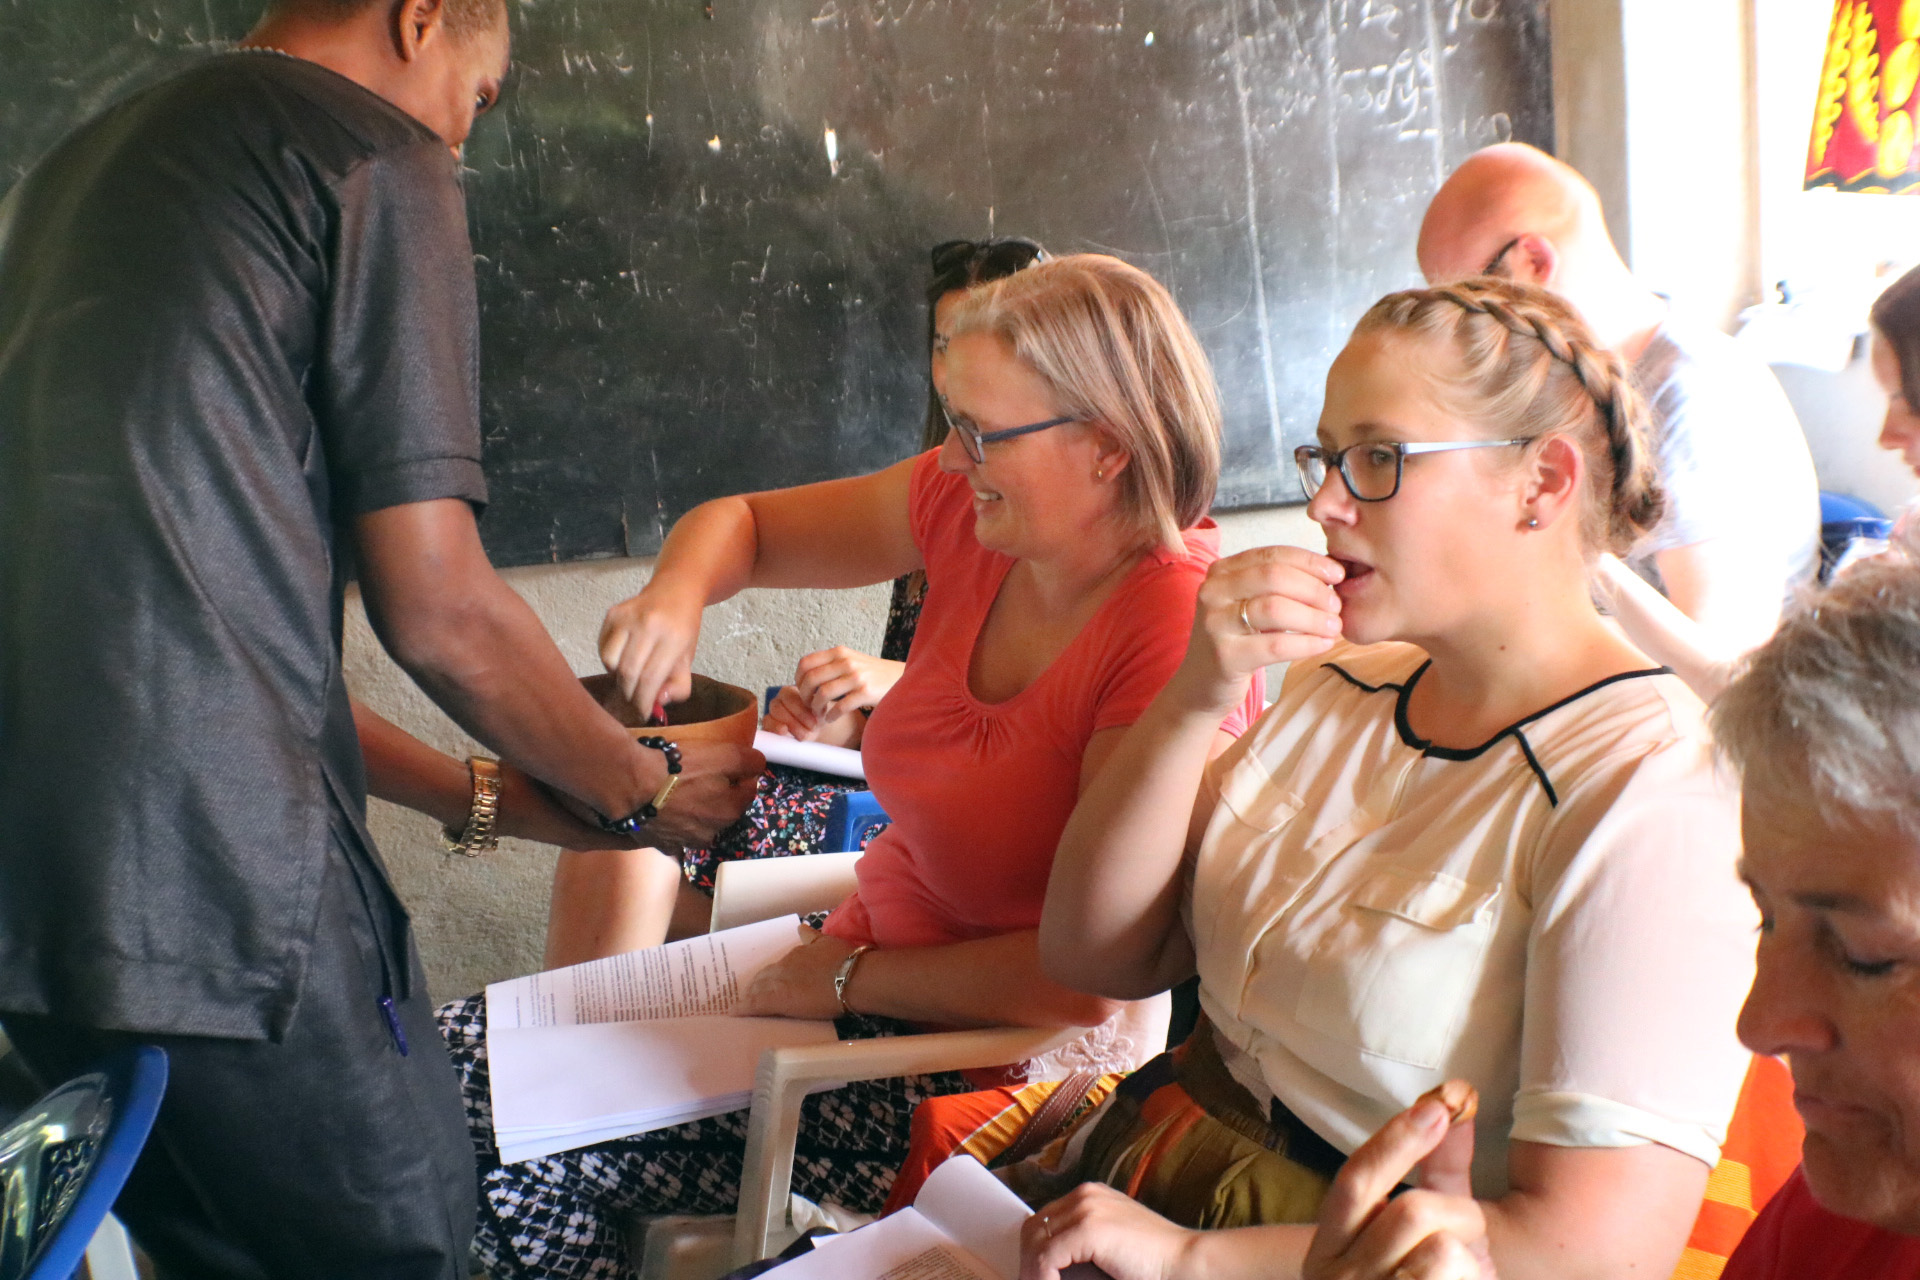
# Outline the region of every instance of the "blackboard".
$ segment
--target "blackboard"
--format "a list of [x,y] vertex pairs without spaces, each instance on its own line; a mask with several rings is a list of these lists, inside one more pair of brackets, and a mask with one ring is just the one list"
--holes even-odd
[[[677,515],[710,496],[873,470],[915,449],[925,408],[922,291],[928,246],[946,238],[1020,233],[1055,249],[1110,251],[1156,274],[1184,306],[1216,366],[1228,420],[1223,509],[1298,501],[1288,450],[1311,433],[1326,367],[1357,315],[1380,293],[1415,282],[1413,239],[1428,196],[1471,149],[1505,139],[1552,143],[1545,0],[554,0],[510,0],[517,62],[503,105],[480,124],[464,155],[482,311],[484,425],[493,502],[482,528],[497,564],[650,553]],[[259,0],[8,0],[0,5],[0,186],[8,186],[68,128],[117,97],[244,33]]]

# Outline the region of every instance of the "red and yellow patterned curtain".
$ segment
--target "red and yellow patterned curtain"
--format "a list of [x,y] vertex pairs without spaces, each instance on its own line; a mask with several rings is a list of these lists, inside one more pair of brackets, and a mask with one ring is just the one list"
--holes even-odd
[[1901,192],[1920,186],[1920,155],[1916,155],[1915,90],[1920,78],[1920,0],[1837,0],[1828,36],[1804,186],[1833,186],[1846,191]]

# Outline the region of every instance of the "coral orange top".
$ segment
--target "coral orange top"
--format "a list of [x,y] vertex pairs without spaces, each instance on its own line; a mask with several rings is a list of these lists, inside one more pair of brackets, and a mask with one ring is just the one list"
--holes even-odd
[[[1095,731],[1131,725],[1170,678],[1186,651],[1199,583],[1218,552],[1218,532],[1210,520],[1187,532],[1184,556],[1158,550],[1143,556],[1074,640],[1031,685],[1003,703],[985,704],[971,694],[966,675],[978,633],[1014,559],[982,548],[975,538],[970,487],[963,476],[943,474],[931,450],[914,466],[910,494],[911,528],[927,569],[929,589],[904,674],[873,713],[862,744],[871,789],[893,821],[858,862],[858,890],[831,914],[823,930],[849,941],[891,947],[941,945],[1036,928],[1058,839],[1078,797],[1083,752]],[[1263,707],[1263,686],[1257,678],[1245,701],[1221,726],[1237,736]]]

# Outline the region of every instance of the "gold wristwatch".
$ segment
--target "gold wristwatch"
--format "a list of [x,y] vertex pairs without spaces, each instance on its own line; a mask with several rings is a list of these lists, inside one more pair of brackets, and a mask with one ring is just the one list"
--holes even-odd
[[470,810],[464,829],[459,831],[449,826],[443,829],[446,850],[468,856],[475,856],[494,851],[498,846],[497,825],[501,776],[498,761],[476,756],[467,760],[472,786]]

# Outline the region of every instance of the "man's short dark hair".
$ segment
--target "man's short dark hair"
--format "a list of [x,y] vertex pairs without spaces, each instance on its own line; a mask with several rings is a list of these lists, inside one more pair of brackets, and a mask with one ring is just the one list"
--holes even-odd
[[[444,21],[450,34],[462,40],[493,30],[505,17],[505,0],[443,0],[445,11]],[[355,17],[374,6],[394,4],[398,0],[272,0],[267,9],[269,15],[299,16],[322,21],[341,21]]]

